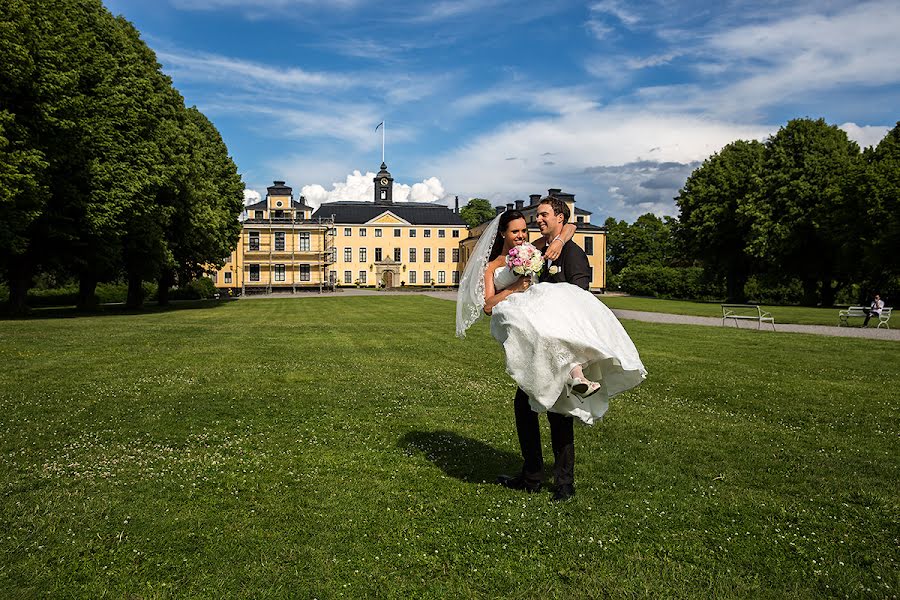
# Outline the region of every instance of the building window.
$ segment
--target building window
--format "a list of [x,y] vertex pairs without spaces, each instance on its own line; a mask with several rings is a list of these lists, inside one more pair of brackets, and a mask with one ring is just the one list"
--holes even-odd
[[401,237],[401,229],[397,228],[396,228],[394,229],[393,230],[393,236],[396,237]]
[[275,251],[279,251],[283,252],[285,249],[285,232],[275,232]]
[[299,232],[299,251],[304,252],[310,251],[311,245],[311,232]]
[[249,232],[249,251],[259,251],[260,247],[260,236],[259,232]]
[[423,283],[428,285],[431,281],[431,272],[429,271],[424,271],[423,274]]
[[442,263],[446,261],[446,250],[443,248],[439,248],[438,251],[438,262]]
[[577,223],[584,223],[584,217],[582,216],[578,216],[576,220],[577,220]]
[[438,232],[438,238],[444,238],[446,237],[444,229],[439,229]]
[[352,282],[352,271],[348,270],[344,270],[344,283],[347,284],[351,284]]
[[277,282],[285,282],[285,264],[274,264],[274,280]]
[[260,282],[260,265],[256,264],[249,264],[249,278],[251,282]]
[[337,262],[337,250],[336,246],[331,248],[330,256],[330,260],[329,262],[333,263]]
[[416,271],[409,271],[408,274],[409,280],[410,285],[418,283],[417,282],[417,280]]
[[401,249],[399,248],[394,248],[393,254],[393,258],[395,262],[400,262],[401,260]]
[[452,262],[457,263],[459,262],[459,248],[453,248],[452,251]]
[[360,228],[359,231],[359,236],[361,237],[365,237],[366,235],[366,229],[364,228]]
[[260,210],[256,210],[255,212],[254,210],[254,218],[262,220],[264,217],[264,211]]
[[299,265],[300,275],[300,281],[307,281],[305,282],[311,281],[311,267],[308,263]]
[[347,237],[353,236],[352,235],[352,228],[346,227],[343,230],[343,235]]
[[337,282],[337,272],[333,270],[329,272],[329,283],[334,286]]
[[328,230],[328,234],[331,236],[335,236],[337,235],[337,231],[336,228],[331,228]]
[[459,284],[459,271],[452,271],[452,282],[455,286]]
[[431,230],[429,229],[424,229],[423,232],[423,236],[427,238],[431,237]]
[[359,262],[366,262],[367,258],[367,249],[365,248],[360,248],[359,251]]
[[460,231],[457,229],[453,230],[452,231],[452,237],[455,238],[459,238],[460,236]]
[[382,250],[382,248],[376,248],[375,251],[375,261],[377,262],[381,262],[383,257]]
[[416,237],[417,235],[417,230],[411,228],[409,231],[409,237],[412,238]]
[[375,232],[375,237],[382,237],[382,230],[381,228],[377,228],[373,231]]
[[366,284],[367,273],[368,272],[364,270],[360,270],[359,273],[359,279],[358,279],[360,284]]
[[344,262],[351,262],[352,260],[352,248],[348,247],[344,248]]
[[423,262],[431,262],[431,250],[430,248],[427,248],[423,249]]
[[224,283],[228,284],[232,283],[232,274],[230,271],[226,271],[225,273],[224,271]]
[[410,248],[409,251],[409,262],[412,263],[417,262],[416,249],[417,248]]
[[445,271],[441,270],[439,271],[438,272],[438,278],[437,283],[442,284],[446,283]]
[[593,255],[593,237],[588,237],[586,236],[584,240],[584,250],[586,255]]
[[278,219],[283,219],[284,217],[284,211],[282,210],[275,210],[274,213],[273,218]]

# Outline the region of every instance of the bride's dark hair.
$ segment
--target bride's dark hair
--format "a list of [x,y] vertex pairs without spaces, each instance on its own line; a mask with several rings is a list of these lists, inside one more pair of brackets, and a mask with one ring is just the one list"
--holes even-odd
[[503,250],[504,240],[504,235],[511,221],[518,219],[525,219],[524,215],[519,210],[508,210],[502,214],[499,221],[497,234],[488,260],[493,260],[499,256]]

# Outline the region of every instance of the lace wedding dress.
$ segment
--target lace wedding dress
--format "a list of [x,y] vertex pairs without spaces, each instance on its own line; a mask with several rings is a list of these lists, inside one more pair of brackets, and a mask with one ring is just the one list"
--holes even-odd
[[[574,285],[563,283],[540,283],[530,286],[526,291],[513,294],[495,306],[492,312],[490,329],[493,336],[504,347],[507,372],[529,397],[532,408],[538,412],[550,411],[574,416],[590,425],[607,411],[609,398],[640,384],[646,376],[646,371],[632,341],[613,313],[592,294]],[[571,369],[580,363],[587,378],[601,384],[600,390],[585,399],[571,393],[566,384]],[[519,278],[505,266],[495,270],[494,285],[497,292],[513,284]]]

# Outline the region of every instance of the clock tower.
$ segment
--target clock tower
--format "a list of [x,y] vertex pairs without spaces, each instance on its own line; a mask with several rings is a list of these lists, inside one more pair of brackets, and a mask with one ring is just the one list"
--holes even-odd
[[381,169],[374,179],[374,200],[375,204],[389,205],[392,204],[392,195],[393,179],[387,169],[386,164],[382,161]]

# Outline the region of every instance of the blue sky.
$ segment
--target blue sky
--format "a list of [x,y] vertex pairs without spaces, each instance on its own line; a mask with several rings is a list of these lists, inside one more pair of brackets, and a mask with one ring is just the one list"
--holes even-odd
[[546,0],[540,3],[502,0],[446,0],[432,3],[295,0],[104,0],[108,9],[134,22],[187,102],[203,111],[219,128],[248,188],[260,194],[274,180],[284,180],[315,206],[324,201],[372,199],[371,180],[381,161],[381,135],[374,126],[386,120],[386,160],[395,180],[395,199],[452,203],[453,198],[486,197],[499,204],[557,187],[575,193],[578,206],[594,212],[596,222],[612,216],[630,221],[642,213],[677,214],[673,199],[688,174],[706,157],[734,139],[764,139],[793,117],[821,117],[844,128],[862,146],[875,144],[900,117],[900,5],[895,0],[864,2],[673,1],[657,0],[642,2]]

